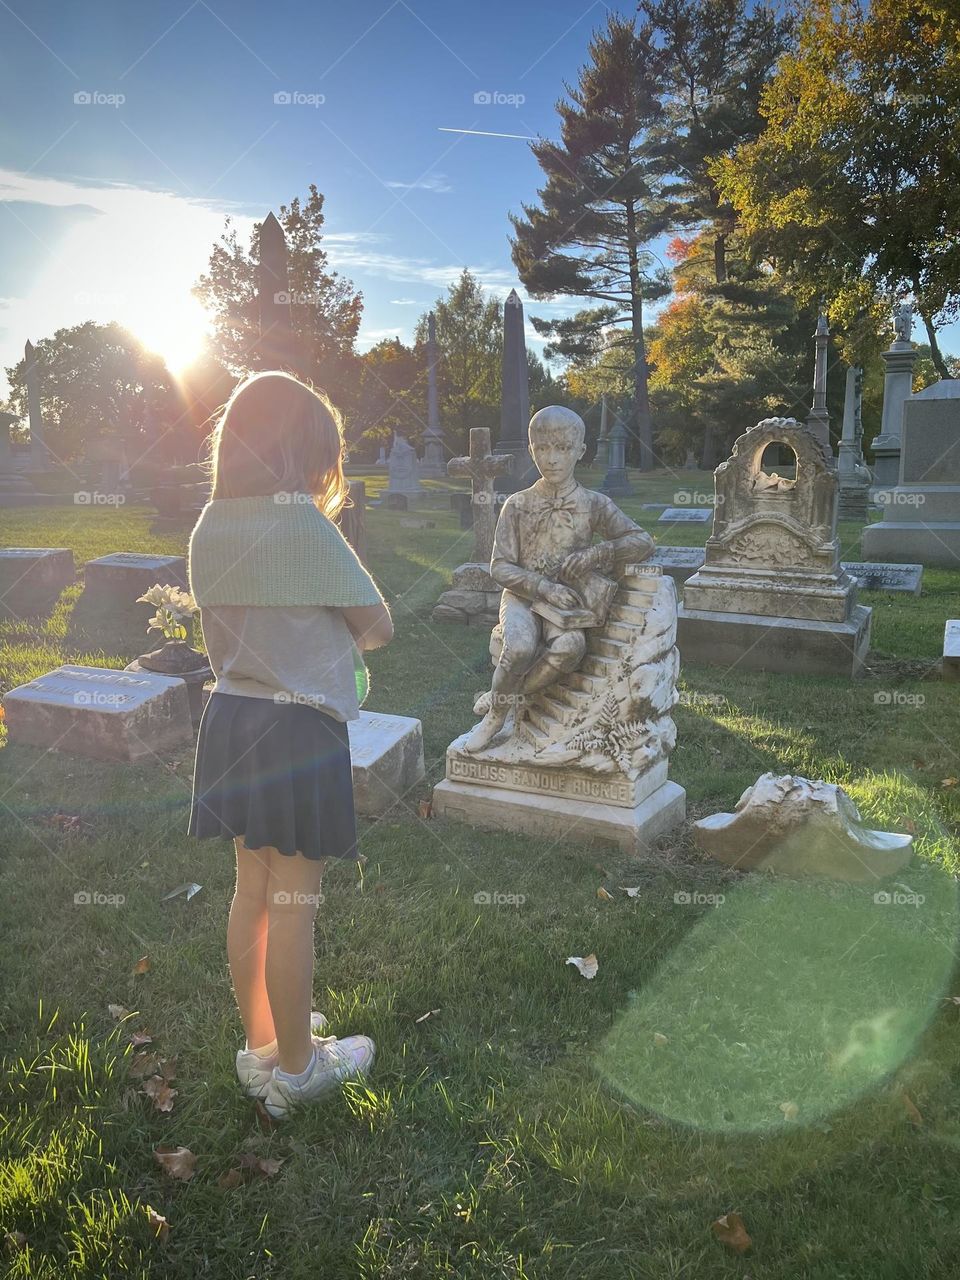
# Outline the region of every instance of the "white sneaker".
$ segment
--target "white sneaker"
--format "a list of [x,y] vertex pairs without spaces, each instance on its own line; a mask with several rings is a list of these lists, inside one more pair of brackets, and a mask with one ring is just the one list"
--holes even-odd
[[[276,1051],[269,1057],[261,1058],[249,1050],[241,1049],[236,1056],[236,1069],[242,1092],[247,1096],[254,1099],[262,1098],[266,1092],[273,1070],[279,1059]],[[327,1025],[327,1020],[321,1012],[313,1011],[310,1018],[311,1032],[317,1035],[322,1034]]]
[[274,1071],[263,1100],[264,1107],[273,1118],[282,1118],[288,1115],[291,1108],[318,1100],[338,1087],[341,1083],[362,1078],[372,1062],[375,1052],[374,1042],[366,1036],[353,1036],[338,1040],[335,1036],[314,1038],[315,1052],[310,1074],[303,1084],[297,1084],[280,1076]]

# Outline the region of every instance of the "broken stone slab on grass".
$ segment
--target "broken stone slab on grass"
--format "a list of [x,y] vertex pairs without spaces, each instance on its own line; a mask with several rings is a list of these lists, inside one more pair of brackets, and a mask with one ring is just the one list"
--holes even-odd
[[378,712],[361,711],[359,719],[348,722],[348,730],[356,812],[365,816],[377,816],[385,812],[401,799],[425,776],[422,731],[422,724],[418,719]]
[[706,855],[740,870],[760,869],[789,876],[818,875],[848,882],[873,883],[904,868],[912,853],[912,835],[871,830],[864,825],[855,804],[838,785],[791,775],[778,776],[769,771],[742,794],[733,813],[714,814],[693,823],[696,843]]
[[955,682],[960,681],[960,620],[947,620],[945,624],[942,669],[942,677],[944,681]]

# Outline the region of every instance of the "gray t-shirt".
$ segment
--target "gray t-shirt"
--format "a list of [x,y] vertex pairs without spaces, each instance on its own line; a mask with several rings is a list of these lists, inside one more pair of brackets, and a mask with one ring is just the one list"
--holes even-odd
[[213,691],[311,705],[342,721],[359,718],[354,665],[355,641],[339,609],[322,606],[278,606],[224,605],[200,608],[200,619],[208,659],[217,679]]

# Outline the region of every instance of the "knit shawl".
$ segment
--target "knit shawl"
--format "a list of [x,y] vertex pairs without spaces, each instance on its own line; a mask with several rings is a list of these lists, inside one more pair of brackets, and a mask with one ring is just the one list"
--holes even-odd
[[318,605],[343,608],[381,604],[382,595],[337,526],[320,512],[308,494],[296,492],[258,496],[213,499],[204,506],[190,537],[188,551],[188,579],[195,602],[201,607],[240,604],[270,606]]

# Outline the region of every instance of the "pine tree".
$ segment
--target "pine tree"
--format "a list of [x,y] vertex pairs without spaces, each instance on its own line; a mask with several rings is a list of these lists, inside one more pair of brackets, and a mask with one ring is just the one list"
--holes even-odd
[[639,446],[638,466],[650,469],[654,460],[644,329],[644,306],[666,295],[670,288],[645,247],[669,226],[662,165],[650,153],[647,133],[661,115],[659,57],[632,21],[611,15],[605,30],[594,34],[589,47],[590,62],[582,68],[576,88],[565,85],[567,98],[557,102],[561,142],[539,140],[531,147],[547,179],[538,192],[540,205],[523,205],[523,216],[510,216],[516,233],[511,242],[513,259],[524,285],[538,299],[568,294],[601,304],[564,321],[533,321],[538,331],[555,339],[545,351],[588,363],[603,348],[605,330],[618,330],[617,341],[628,351],[632,372],[631,425]]

